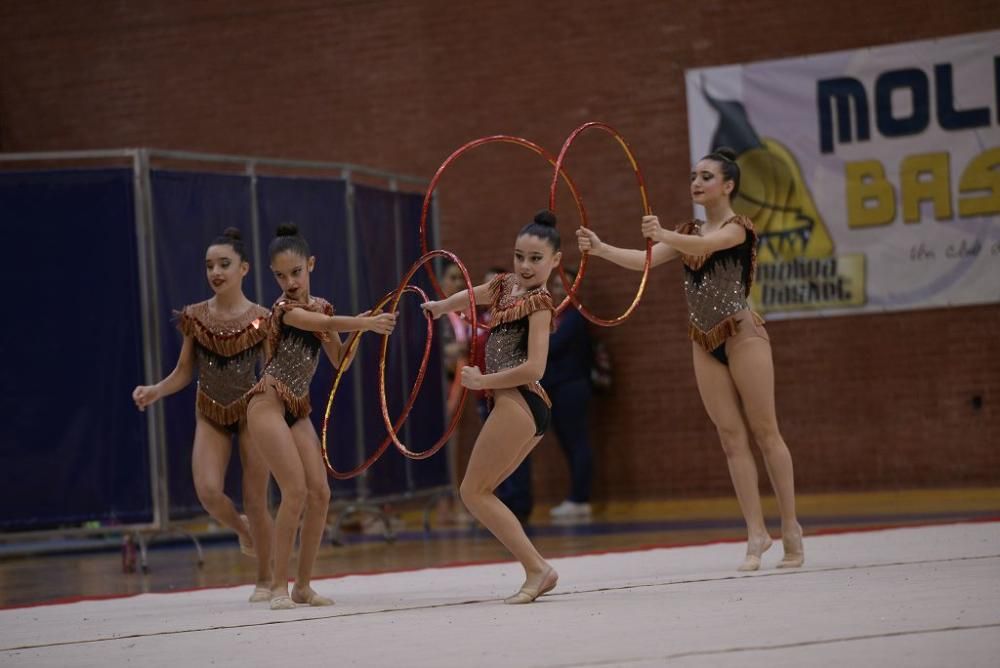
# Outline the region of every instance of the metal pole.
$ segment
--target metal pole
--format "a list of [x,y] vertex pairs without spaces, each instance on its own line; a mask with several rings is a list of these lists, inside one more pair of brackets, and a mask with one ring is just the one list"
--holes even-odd
[[134,160],[138,149],[107,149],[103,150],[64,151],[36,152],[0,153],[0,162],[38,161],[49,160],[77,160],[115,158],[128,158]]
[[[144,380],[146,384],[156,383],[158,374],[153,358],[152,311],[148,262],[149,248],[145,218],[145,191],[142,170],[141,151],[134,151],[133,156],[133,190],[134,222],[136,234],[140,293],[140,314]],[[146,432],[149,463],[149,480],[153,514],[152,524],[160,527],[160,497],[158,487],[157,433],[154,417],[154,406],[146,414]]]
[[425,185],[429,183],[427,179],[408,175],[401,175],[356,164],[317,161],[271,158],[253,156],[227,155],[175,150],[149,149],[152,156],[173,159],[234,164],[243,164],[250,161],[254,162],[259,166],[270,166],[286,168],[296,168],[326,170],[337,170],[381,178],[388,180],[394,178],[398,180],[415,184]]
[[[344,163],[217,154],[199,152],[145,148],[147,159],[163,158],[199,162],[212,162],[228,164],[254,162],[258,166],[266,166],[353,172],[388,180],[393,178],[401,182],[424,186],[430,183],[428,179],[409,175],[397,174],[356,164]],[[136,149],[102,149],[98,150],[1,153],[0,162],[78,160],[120,158],[133,159]]]
[[[159,294],[155,279],[156,271],[152,195],[148,152],[144,149],[138,149],[135,153],[134,164],[136,227],[139,252],[140,290],[142,297],[143,340],[145,371],[147,383],[154,383],[162,376],[161,329]],[[166,442],[164,418],[162,404],[150,407],[147,420],[147,434],[149,441],[150,471],[154,515],[153,524],[159,529],[165,529],[169,523],[168,473],[166,463]]]
[[[341,172],[346,185],[346,208],[347,222],[346,229],[348,256],[348,267],[350,279],[351,305],[352,313],[357,314],[361,311],[360,300],[359,269],[357,265],[358,247],[357,239],[355,190],[351,170],[346,169]],[[362,400],[364,364],[360,354],[353,363],[354,367],[352,377],[354,392],[353,408],[356,431],[355,446],[357,463],[365,460],[365,431],[363,419]],[[369,495],[368,480],[368,472],[366,471],[357,477],[357,496],[360,501],[364,501]]]
[[256,171],[256,164],[253,160],[246,164],[246,173],[250,178],[250,219],[253,265],[253,278],[255,301],[259,304],[263,304],[263,281],[261,239],[259,219],[258,184],[258,177]]

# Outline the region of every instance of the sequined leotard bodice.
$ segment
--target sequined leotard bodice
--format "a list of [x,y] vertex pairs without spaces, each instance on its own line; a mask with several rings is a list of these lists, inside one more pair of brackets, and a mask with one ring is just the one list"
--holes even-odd
[[[739,224],[747,230],[744,241],[735,246],[702,256],[681,255],[684,267],[684,286],[690,315],[689,337],[708,351],[714,350],[738,330],[737,314],[749,309],[748,298],[756,267],[757,235],[749,218],[737,215],[722,224]],[[700,235],[701,220],[682,224],[677,230],[681,234]]]
[[[555,310],[550,293],[542,286],[517,296],[511,296],[516,283],[514,274],[500,274],[492,280],[489,287],[491,298],[490,315],[492,328],[486,344],[486,364],[485,373],[492,373],[516,367],[527,362],[528,356],[529,316],[536,311],[547,309],[553,312]],[[548,406],[552,405],[540,382],[536,381],[522,387],[540,396]],[[556,320],[553,316],[553,327]]]
[[332,316],[334,312],[332,305],[324,299],[313,296],[308,304],[294,302],[281,297],[274,305],[268,325],[271,356],[262,372],[260,382],[253,388],[253,393],[263,393],[269,386],[274,388],[285,405],[286,411],[296,418],[307,417],[311,411],[309,396],[309,387],[318,365],[322,343],[330,340],[330,336],[323,332],[312,332],[299,329],[284,323],[284,315],[291,310],[297,308]]
[[179,314],[178,328],[184,335],[193,339],[195,358],[198,370],[198,387],[195,408],[202,416],[223,427],[239,423],[245,416],[247,392],[257,383],[256,367],[267,332],[265,325],[269,312],[255,303],[236,319],[222,319],[212,313],[208,301],[186,306]]

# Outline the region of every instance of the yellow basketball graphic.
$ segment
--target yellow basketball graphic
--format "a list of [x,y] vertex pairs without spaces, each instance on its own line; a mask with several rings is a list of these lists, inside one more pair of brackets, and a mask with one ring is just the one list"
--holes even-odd
[[832,255],[834,249],[832,240],[809,192],[797,163],[789,151],[777,140],[761,138],[762,145],[742,152],[737,159],[741,169],[741,181],[739,194],[733,203],[735,211],[751,218],[760,237],[758,256],[761,263],[788,260],[798,257],[818,258]]
[[832,238],[810,192],[798,163],[791,151],[779,140],[760,136],[755,129],[741,101],[714,98],[708,93],[703,79],[701,92],[718,115],[718,123],[712,139],[711,150],[726,145],[736,152],[741,174],[740,190],[733,202],[734,210],[751,218],[759,236],[757,272],[750,296],[754,307],[765,313],[787,311],[838,308],[863,304],[865,300],[865,275],[864,254],[837,256]]

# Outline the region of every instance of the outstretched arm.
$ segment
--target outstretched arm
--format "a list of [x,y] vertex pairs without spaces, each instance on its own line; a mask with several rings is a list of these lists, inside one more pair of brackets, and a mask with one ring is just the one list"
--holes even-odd
[[[448,313],[467,309],[469,301],[468,288],[458,292],[443,300],[423,302],[422,308],[429,313],[435,320]],[[482,284],[474,287],[473,292],[477,305],[488,303],[490,297],[489,290],[489,284]]]
[[664,243],[688,255],[701,256],[736,246],[743,242],[747,231],[742,225],[736,224],[725,225],[721,228],[704,236],[683,234],[662,228],[656,216],[647,216],[643,218],[642,230],[645,237],[659,243]]
[[[646,254],[644,250],[619,248],[603,242],[593,231],[587,228],[581,227],[577,230],[578,247],[581,251],[602,258],[625,268],[641,272],[645,264]],[[660,242],[654,244],[652,250],[651,266],[658,266],[678,257],[678,253],[676,249],[665,243]]]
[[396,323],[396,313],[381,313],[373,315],[364,314],[357,316],[331,316],[306,310],[302,308],[294,308],[284,314],[283,319],[286,324],[305,331],[322,332],[333,334],[339,332],[364,331],[370,331],[382,334],[391,333]]

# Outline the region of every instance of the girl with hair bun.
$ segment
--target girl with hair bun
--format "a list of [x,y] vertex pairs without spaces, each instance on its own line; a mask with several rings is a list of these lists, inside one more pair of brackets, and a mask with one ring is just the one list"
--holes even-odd
[[[355,317],[334,315],[333,305],[311,294],[309,276],[315,265],[315,258],[295,225],[283,224],[269,247],[270,267],[283,293],[274,305],[267,327],[270,349],[270,357],[257,384],[252,390],[247,412],[250,431],[282,494],[275,524],[273,576],[269,592],[271,610],[290,609],[299,604],[315,606],[333,605],[332,600],[317,593],[310,586],[313,567],[326,525],[330,491],[319,439],[310,418],[309,387],[318,365],[321,347],[336,368],[351,364],[339,332],[370,331],[380,334],[391,334],[396,322],[396,314],[364,314]],[[301,519],[299,560],[294,585],[290,593],[288,587],[289,561]]]
[[[803,535],[796,515],[793,466],[790,453],[778,428],[774,396],[774,371],[769,337],[759,316],[751,311],[747,300],[755,272],[757,236],[751,219],[733,212],[731,201],[739,192],[740,170],[734,151],[722,147],[703,157],[691,172],[690,191],[693,202],[705,208],[706,221],[695,220],[682,224],[674,231],[663,229],[655,215],[642,217],[642,235],[653,242],[652,261],[653,267],[680,257],[684,270],[684,287],[689,309],[689,328],[697,385],[705,408],[719,435],[737,498],[749,532],[746,557],[739,571],[759,570],[763,554],[773,543],[763,520],[757,470],[750,444],[751,435],[761,451],[779,507],[784,555],[777,568],[800,567],[804,562]],[[643,251],[618,248],[602,242],[593,231],[581,227],[577,232],[579,250],[641,272],[646,257]]]
[[[493,533],[523,566],[527,578],[520,590],[504,600],[509,604],[529,603],[556,587],[558,575],[534,547],[517,518],[494,494],[494,489],[517,468],[539,441],[549,423],[551,402],[539,382],[545,370],[550,335],[553,324],[554,306],[546,285],[551,273],[561,260],[560,241],[554,213],[543,209],[518,233],[514,247],[513,272],[500,274],[488,283],[473,288],[477,303],[489,303],[491,329],[486,346],[485,369],[467,365],[461,371],[461,383],[468,389],[485,391],[494,406],[475,443],[460,490],[461,497],[470,512]],[[436,318],[468,307],[468,290],[463,290],[443,300],[425,302],[422,307]]]
[[[256,383],[257,364],[264,351],[266,331],[262,326],[270,312],[246,298],[242,289],[242,280],[249,270],[248,256],[238,229],[228,228],[206,249],[205,266],[208,281],[215,295],[208,300],[187,306],[179,314],[178,326],[185,338],[174,370],[156,385],[135,387],[132,397],[140,411],[189,385],[197,369],[196,422],[192,455],[192,471],[196,492],[203,507],[215,520],[238,533],[241,552],[257,558],[257,586],[250,598],[251,603],[269,599],[271,522],[266,503],[268,471],[260,455],[250,442],[246,419],[247,393]],[[233,434],[237,436],[243,469],[243,503],[246,515],[240,515],[224,490],[225,473],[230,460]]]

